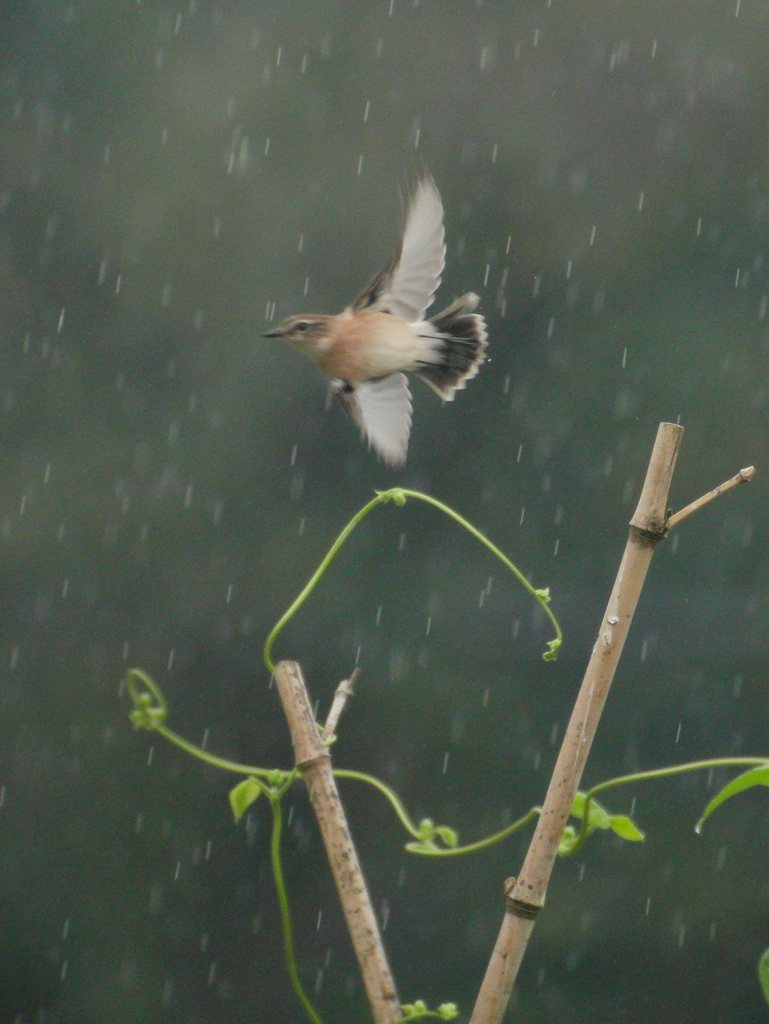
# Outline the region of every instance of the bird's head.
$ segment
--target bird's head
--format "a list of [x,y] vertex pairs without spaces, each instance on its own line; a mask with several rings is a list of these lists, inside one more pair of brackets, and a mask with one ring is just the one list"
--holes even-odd
[[277,337],[290,344],[306,354],[320,356],[330,345],[329,326],[330,316],[310,314],[302,314],[289,317],[284,320],[275,328],[263,333],[265,337]]

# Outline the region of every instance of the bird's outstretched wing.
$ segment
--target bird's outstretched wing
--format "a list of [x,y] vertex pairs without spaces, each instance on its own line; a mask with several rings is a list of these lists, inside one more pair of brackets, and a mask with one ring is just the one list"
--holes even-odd
[[400,372],[386,377],[351,385],[341,381],[333,381],[332,386],[342,405],[358,426],[363,436],[389,466],[399,467],[405,464],[411,427],[411,396],[405,375]]
[[370,307],[399,316],[409,322],[419,321],[430,304],[441,280],[446,250],[444,238],[443,206],[436,184],[430,175],[424,175],[419,181],[410,199],[407,209],[400,250],[393,258],[354,299],[350,308],[354,311]]

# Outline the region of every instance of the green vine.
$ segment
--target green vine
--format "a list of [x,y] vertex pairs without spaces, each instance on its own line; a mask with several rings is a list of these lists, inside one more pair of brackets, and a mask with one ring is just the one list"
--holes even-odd
[[[235,820],[239,821],[249,808],[263,795],[268,799],[272,816],[270,847],[271,868],[280,911],[285,966],[292,988],[312,1024],[323,1024],[306,993],[298,971],[290,906],[282,868],[281,847],[283,817],[281,800],[300,775],[297,768],[288,771],[243,764],[220,757],[185,739],[167,725],[169,706],[158,684],[143,669],[133,668],[126,673],[125,686],[132,705],[130,719],[134,727],[156,732],[173,745],[206,764],[245,777],[230,790],[229,799]],[[459,855],[478,851],[499,842],[531,821],[540,811],[533,807],[527,814],[501,831],[474,843],[459,847],[456,831],[447,826],[436,825],[429,819],[424,819],[417,825],[395,792],[375,776],[351,770],[337,769],[333,774],[338,778],[355,780],[372,786],[388,800],[404,828],[414,841],[406,843],[406,849],[414,853],[429,856]],[[402,1006],[403,1019],[410,1021],[426,1019],[453,1020],[459,1014],[454,1004],[446,1003],[431,1011],[422,1000]]]
[[323,1024],[307,995],[300,979],[296,960],[290,904],[283,874],[280,849],[282,834],[282,798],[299,776],[298,768],[288,771],[245,765],[217,756],[186,740],[167,726],[168,705],[160,688],[150,676],[141,669],[131,668],[125,676],[126,689],[133,705],[130,717],[134,727],[156,732],[189,755],[213,767],[246,776],[230,793],[230,803],[237,823],[249,807],[263,794],[267,797],[272,813],[270,852],[271,867],[280,911],[285,965],[294,992],[313,1024]]
[[[282,799],[301,774],[297,768],[287,771],[242,764],[213,754],[190,742],[168,727],[169,706],[159,686],[142,669],[131,668],[126,675],[126,689],[132,704],[130,719],[135,727],[156,732],[173,745],[209,765],[245,777],[230,790],[229,799],[236,823],[263,794],[271,809],[270,861],[279,906],[286,968],[293,990],[312,1024],[323,1024],[303,987],[298,971],[291,912],[281,861],[283,818]],[[614,788],[717,767],[743,767],[749,769],[729,782],[710,800],[695,828],[699,834],[707,818],[728,799],[755,786],[769,787],[769,759],[757,757],[711,759],[624,775],[598,784],[575,796],[570,813],[581,825],[565,827],[558,853],[571,856],[581,849],[595,830],[612,831],[626,841],[643,841],[644,834],[629,816],[608,811],[595,797]],[[444,503],[420,492],[395,488],[377,493],[346,524],[306,584],[269,633],[262,654],[269,673],[275,671],[271,651],[278,636],[305,603],[355,528],[375,507],[391,502],[401,508],[410,498],[426,503],[452,519],[499,559],[544,611],[555,633],[542,657],[548,661],[555,660],[562,643],[562,630],[551,609],[549,589],[534,587],[507,556],[471,523]],[[352,770],[334,769],[335,778],[353,780],[372,786],[388,801],[410,839],[405,849],[421,856],[442,857],[463,855],[484,850],[523,828],[542,812],[535,806],[503,830],[471,843],[460,845],[457,831],[426,818],[416,823],[397,794],[376,776]],[[401,1005],[402,1021],[454,1020],[459,1014],[454,1003],[444,1003],[432,1011],[423,1000]],[[764,997],[769,1004],[769,949],[760,958],[758,971]]]
[[294,946],[292,921],[287,891],[283,874],[281,857],[282,817],[281,797],[293,780],[293,778],[277,791],[264,786],[265,792],[269,799],[273,817],[270,848],[272,872],[279,903],[283,936],[284,958],[291,984],[299,1000],[313,1024],[322,1024],[321,1019],[306,994],[299,975]]
[[460,525],[502,562],[524,588],[542,607],[554,630],[556,636],[548,642],[543,658],[548,661],[555,660],[562,643],[562,630],[550,606],[549,588],[535,588],[511,560],[479,530],[458,513],[442,502],[423,493],[400,488],[393,488],[379,492],[351,518],[336,538],[325,556],[302,590],[266,637],[263,653],[264,662],[268,672],[273,673],[272,649],[275,641],[284,628],[305,603],[357,525],[374,509],[391,501],[398,507],[404,506],[409,498],[424,502],[439,510]]
[[215,755],[188,741],[165,725],[168,714],[168,706],[160,688],[148,674],[139,668],[130,668],[125,677],[126,689],[134,707],[129,716],[135,728],[141,728],[158,733],[171,743],[197,759],[211,766],[235,773],[264,778],[274,782],[274,770],[253,766],[244,765]]
[[391,805],[406,832],[412,836],[414,841],[406,844],[405,850],[418,855],[436,857],[455,856],[478,852],[502,841],[521,829],[538,816],[541,807],[533,807],[521,817],[503,829],[480,840],[460,846],[457,831],[448,826],[437,825],[430,819],[424,818],[417,825],[406,810],[400,798],[394,791],[378,778],[369,774],[349,769],[334,769],[333,773],[335,778],[361,781],[373,787],[383,795]]
[[[581,826],[577,831],[570,826],[565,830],[560,849],[562,855],[571,855],[581,849],[591,832],[598,828],[611,828],[621,836],[624,825],[624,816],[609,816],[617,819],[617,823],[605,823],[602,817],[607,814],[594,798],[600,793],[629,784],[657,780],[696,771],[708,770],[720,767],[751,767],[752,769],[725,786],[718,795],[711,800],[695,827],[695,831],[700,832],[705,820],[725,799],[754,785],[769,785],[769,761],[764,757],[727,757],[709,759],[628,774],[604,781],[577,795],[572,810],[573,815],[581,819]],[[643,838],[643,833],[638,836],[623,835],[623,838]]]
[[[295,993],[312,1024],[322,1024],[302,985],[297,964],[290,907],[281,864],[282,798],[300,776],[299,770],[270,769],[243,764],[219,757],[186,740],[167,726],[168,704],[159,686],[141,669],[131,668],[126,675],[126,688],[132,704],[130,718],[135,727],[156,732],[183,751],[209,765],[245,777],[230,790],[229,797],[236,823],[263,794],[268,799],[272,815],[270,859],[280,911],[286,969]],[[699,832],[707,818],[728,799],[755,786],[769,786],[769,759],[760,757],[730,757],[710,759],[633,773],[607,780],[576,794],[571,810],[572,816],[581,822],[579,828],[569,825],[565,828],[559,850],[562,856],[572,855],[582,848],[590,835],[597,830],[612,831],[626,841],[643,841],[644,834],[629,816],[610,812],[595,799],[598,795],[618,787],[719,767],[740,767],[749,769],[728,783],[710,800],[695,829]],[[370,774],[347,769],[334,769],[334,777],[369,784],[388,801],[411,840],[405,844],[408,851],[423,856],[441,857],[462,855],[480,851],[502,841],[531,822],[540,812],[540,807],[534,807],[501,831],[460,847],[456,830],[424,819],[416,823],[397,794],[381,780]],[[433,1019],[452,1020],[456,1015],[454,1004],[444,1003],[436,1010],[429,1010],[422,1000],[402,1006],[405,1020]],[[760,974],[763,989],[769,1003],[769,954],[768,950],[761,961]]]
[[447,1022],[455,1020],[460,1013],[455,1003],[443,1003],[434,1010],[430,1010],[424,1000],[418,1000],[413,1003],[400,1005],[402,1015],[399,1019],[402,1024],[431,1019]]

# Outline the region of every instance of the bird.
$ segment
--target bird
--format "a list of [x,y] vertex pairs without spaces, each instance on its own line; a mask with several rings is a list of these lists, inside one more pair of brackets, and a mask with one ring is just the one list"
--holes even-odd
[[280,339],[309,358],[329,379],[331,391],[358,427],[362,436],[389,467],[396,469],[405,466],[411,430],[412,399],[406,374],[412,372],[447,402],[476,375],[485,358],[489,338],[484,316],[476,312],[480,297],[468,291],[437,314],[424,318],[441,282],[446,253],[443,203],[433,177],[426,171],[419,176],[409,198],[397,252],[340,314],[292,314],[263,335]]

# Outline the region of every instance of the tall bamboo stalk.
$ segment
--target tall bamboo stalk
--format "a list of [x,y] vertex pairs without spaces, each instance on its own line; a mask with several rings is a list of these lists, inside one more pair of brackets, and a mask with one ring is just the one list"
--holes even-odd
[[469,1024],[501,1024],[529,939],[542,906],[560,842],[626,638],[656,544],[665,536],[667,500],[683,429],[677,424],[660,423],[638,506],[630,522],[627,544],[552,776],[537,825],[518,878],[507,887],[505,911],[500,931]]

